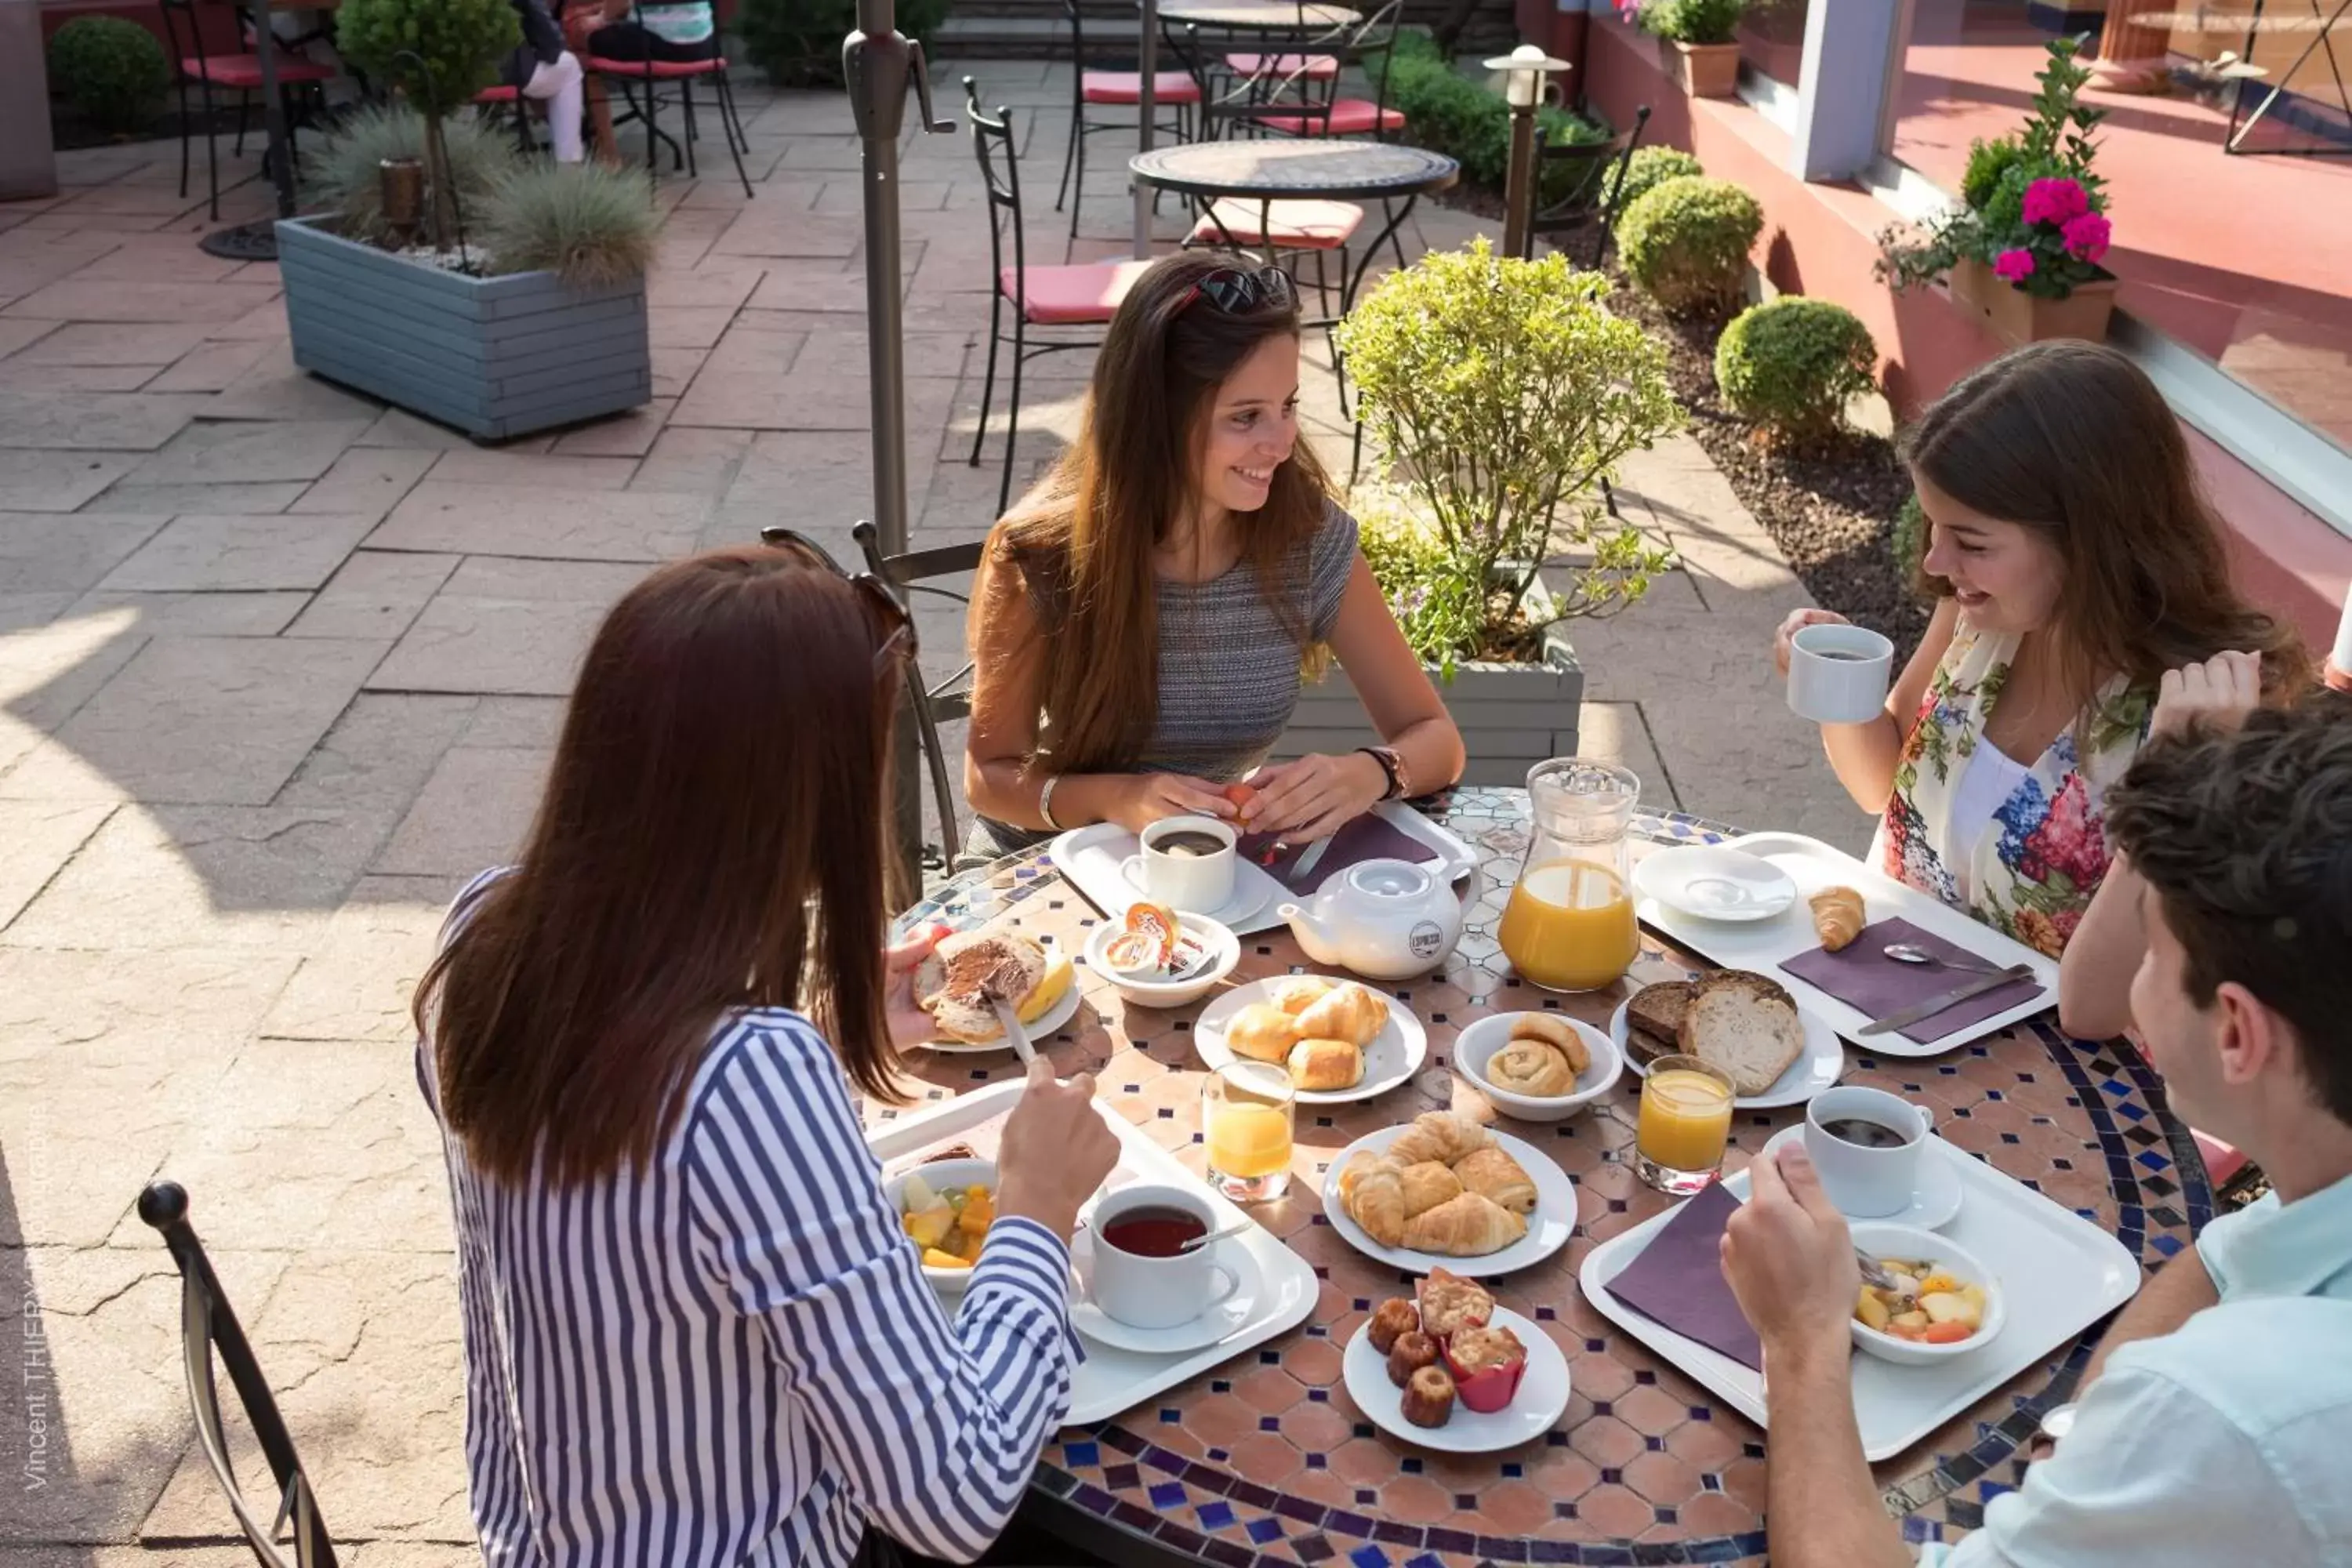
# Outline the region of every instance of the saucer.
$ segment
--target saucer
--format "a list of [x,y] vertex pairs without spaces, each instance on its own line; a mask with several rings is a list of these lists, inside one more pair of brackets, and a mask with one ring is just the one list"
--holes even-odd
[[[1254,879],[1242,875],[1245,862],[1237,862],[1233,893],[1224,904],[1213,910],[1192,910],[1180,905],[1173,906],[1180,915],[1192,914],[1234,930],[1258,913],[1281,889],[1279,884],[1264,873]],[[1136,879],[1122,869],[1118,872],[1120,883],[1139,900],[1148,900],[1151,897]]]
[[1798,889],[1788,873],[1768,859],[1724,846],[1688,846],[1652,853],[1635,865],[1632,878],[1638,892],[1689,917],[1723,921],[1754,921],[1776,917],[1795,903]]
[[1081,1229],[1072,1239],[1072,1262],[1077,1286],[1073,1289],[1068,1314],[1073,1328],[1087,1339],[1112,1348],[1150,1354],[1182,1353],[1210,1348],[1242,1330],[1265,1305],[1263,1275],[1248,1248],[1233,1240],[1213,1246],[1213,1262],[1232,1274],[1237,1283],[1229,1296],[1185,1323],[1161,1330],[1140,1329],[1112,1319],[1095,1305],[1086,1284],[1093,1243],[1092,1231]]
[[[1934,1230],[1948,1224],[1958,1215],[1963,1203],[1963,1185],[1952,1161],[1968,1158],[1930,1131],[1919,1164],[1919,1181],[1908,1207],[1885,1215],[1847,1216],[1852,1223],[1902,1225]],[[1772,1156],[1780,1146],[1804,1134],[1802,1122],[1774,1134],[1758,1158]]]

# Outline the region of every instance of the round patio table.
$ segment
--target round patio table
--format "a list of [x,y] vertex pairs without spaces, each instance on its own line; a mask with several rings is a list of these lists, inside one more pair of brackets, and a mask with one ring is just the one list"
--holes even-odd
[[1164,0],[1157,8],[1157,16],[1164,24],[1240,30],[1335,30],[1355,26],[1361,19],[1360,12],[1344,6],[1323,4],[1289,4],[1273,0]]
[[[1419,1078],[1369,1102],[1301,1108],[1289,1194],[1250,1212],[1313,1265],[1322,1287],[1306,1324],[1097,1426],[1066,1429],[1047,1444],[1032,1490],[1040,1522],[1118,1562],[1444,1568],[1495,1563],[1727,1563],[1764,1553],[1764,1433],[1585,1303],[1574,1278],[1589,1250],[1668,1206],[1633,1169],[1639,1080],[1629,1074],[1586,1114],[1555,1125],[1502,1124],[1552,1156],[1577,1184],[1580,1219],[1569,1246],[1543,1263],[1493,1283],[1503,1304],[1539,1322],[1571,1362],[1572,1398],[1552,1432],[1517,1450],[1463,1458],[1422,1451],[1375,1429],[1347,1398],[1340,1352],[1378,1301],[1400,1291],[1400,1275],[1353,1249],[1326,1221],[1319,1196],[1329,1161],[1357,1137],[1453,1102],[1454,1036],[1477,1017],[1534,1004],[1493,937],[1528,839],[1528,797],[1519,789],[1464,788],[1422,806],[1478,851],[1481,862],[1464,939],[1439,973],[1394,988],[1428,1026],[1430,1056]],[[1932,1106],[1940,1135],[2102,1225],[2145,1263],[2179,1251],[2210,1215],[2211,1192],[2189,1132],[2168,1113],[2155,1075],[2117,1047],[2073,1040],[2038,1021],[1936,1058],[1877,1059],[1849,1046],[1844,1082],[1879,1085]],[[1882,1493],[1914,1542],[1978,1526],[1988,1496],[2014,1485],[2042,1411],[2068,1396],[2099,1334],[2096,1327],[1874,1471]],[[1063,1075],[1093,1070],[1103,1100],[1200,1173],[1199,1098],[1204,1073],[1189,1037],[1198,1010],[1133,1010],[1081,965],[1084,1005],[1065,1028],[1038,1042]],[[1060,936],[1073,952],[1099,915],[1036,848],[963,875],[901,918],[901,928],[998,922]],[[934,1101],[1020,1073],[1012,1055],[945,1057],[917,1051],[908,1068]],[[1637,818],[1636,856],[1668,844],[1718,842],[1735,830],[1673,813]],[[1286,931],[1244,937],[1236,982],[1284,973],[1306,961]],[[1738,1170],[1802,1108],[1737,1113],[1727,1170]],[[1703,963],[1645,931],[1630,984],[1682,976]],[[1603,1027],[1627,984],[1557,1000],[1564,1011]]]

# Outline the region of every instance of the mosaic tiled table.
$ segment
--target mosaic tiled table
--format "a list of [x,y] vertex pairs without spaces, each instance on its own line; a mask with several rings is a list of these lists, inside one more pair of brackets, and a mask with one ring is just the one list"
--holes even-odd
[[[1341,1351],[1371,1309],[1408,1278],[1353,1250],[1324,1218],[1318,1194],[1333,1154],[1360,1135],[1476,1093],[1449,1068],[1456,1031],[1487,1012],[1553,1005],[1602,1026],[1626,987],[1566,999],[1521,985],[1493,938],[1528,840],[1528,796],[1520,790],[1463,789],[1425,806],[1481,853],[1478,891],[1462,942],[1440,973],[1393,990],[1429,1026],[1431,1056],[1418,1079],[1368,1103],[1301,1109],[1291,1194],[1255,1214],[1316,1267],[1321,1296],[1306,1326],[1095,1427],[1063,1431],[1045,1451],[1036,1482],[1047,1520],[1127,1562],[1349,1563],[1357,1568],[1467,1568],[1474,1564],[1734,1563],[1763,1553],[1764,1433],[1585,1304],[1573,1280],[1586,1252],[1666,1206],[1633,1170],[1638,1081],[1630,1075],[1589,1113],[1556,1125],[1502,1124],[1550,1153],[1578,1184],[1579,1223],[1570,1244],[1550,1260],[1498,1282],[1501,1301],[1542,1324],[1571,1362],[1573,1394],[1562,1420],[1543,1440],[1501,1454],[1455,1458],[1420,1451],[1375,1429],[1350,1403],[1340,1382]],[[1931,1107],[1942,1136],[2114,1232],[2145,1263],[2179,1250],[2210,1216],[2211,1193],[2190,1136],[2167,1111],[2158,1079],[2126,1051],[2068,1039],[2046,1022],[2019,1027],[1939,1058],[1880,1060],[1849,1048],[1846,1080],[1895,1089]],[[2096,1328],[1875,1471],[1888,1506],[1916,1542],[1974,1528],[1988,1499],[2015,1484],[2042,1410],[2067,1397],[2097,1335]],[[1044,1047],[1064,1074],[1091,1068],[1108,1102],[1198,1171],[1201,1066],[1189,1037],[1192,1010],[1131,1010],[1081,966],[1085,1005]],[[1061,935],[1074,951],[1098,915],[1036,849],[964,876],[903,918],[967,927],[992,921]],[[1018,1072],[1013,1058],[918,1055],[908,1067],[935,1100]],[[1244,938],[1239,980],[1286,973],[1306,962],[1286,931]],[[1678,815],[1640,818],[1636,855],[1662,844],[1716,841],[1733,830]],[[1802,1114],[1793,1108],[1737,1117],[1731,1170]],[[1631,983],[1674,977],[1699,963],[1646,931]]]

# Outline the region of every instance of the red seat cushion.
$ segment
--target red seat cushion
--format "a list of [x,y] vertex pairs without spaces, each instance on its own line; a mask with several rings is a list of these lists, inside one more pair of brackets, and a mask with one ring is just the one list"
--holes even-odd
[[[1276,248],[1329,250],[1344,246],[1361,223],[1364,209],[1349,202],[1300,199],[1275,201],[1264,226],[1271,231],[1271,242]],[[1230,241],[1244,246],[1262,246],[1270,237],[1260,232],[1262,202],[1230,198],[1216,203],[1211,215],[1203,216],[1192,230],[1191,240],[1197,244],[1222,244]]]
[[2242,1152],[2202,1132],[2192,1130],[2193,1136],[2205,1163],[2210,1182],[2218,1188],[2243,1169],[2247,1162]]
[[[1102,104],[1136,104],[1140,102],[1140,72],[1088,71],[1081,76],[1081,99],[1086,102]],[[1168,104],[1196,104],[1202,97],[1197,84],[1185,71],[1156,72],[1154,87],[1155,102]]]
[[484,89],[475,96],[474,103],[487,105],[502,105],[514,103],[520,96],[518,89],[509,85],[494,85]]
[[717,75],[726,70],[726,62],[721,58],[690,61],[634,61],[592,57],[585,61],[586,68],[600,74],[644,79],[649,76],[655,80],[669,80]]
[[1004,267],[999,275],[999,288],[1006,298],[1021,303],[1025,320],[1039,324],[1082,324],[1108,322],[1132,284],[1151,263],[1139,259],[1116,262],[1073,265],[1033,265],[1024,269]]
[[1311,80],[1329,80],[1338,78],[1340,64],[1335,56],[1285,54],[1272,56],[1238,53],[1226,55],[1225,61],[1229,68],[1244,76],[1255,77],[1263,73],[1271,77]]
[[[257,89],[263,85],[260,56],[249,54],[183,58],[180,68],[188,79],[239,89]],[[333,69],[302,58],[281,55],[274,62],[276,80],[280,84],[329,81],[337,74]]]
[[1401,130],[1405,126],[1405,115],[1394,109],[1383,109],[1370,100],[1342,99],[1332,105],[1328,114],[1259,116],[1259,122],[1277,132],[1307,135],[1359,135]]

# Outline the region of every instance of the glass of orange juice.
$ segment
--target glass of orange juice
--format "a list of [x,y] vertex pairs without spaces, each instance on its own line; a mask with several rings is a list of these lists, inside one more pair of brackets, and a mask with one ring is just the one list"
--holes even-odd
[[1589,759],[1570,757],[1539,763],[1528,775],[1534,831],[1521,870],[1496,931],[1498,944],[1522,978],[1538,986],[1562,991],[1589,991],[1611,985],[1623,975],[1640,952],[1639,931],[1629,886],[1630,858],[1628,834],[1640,790],[1639,778],[1624,769]]
[[1638,1173],[1651,1185],[1674,1196],[1686,1196],[1701,1190],[1717,1176],[1727,1146],[1734,1102],[1734,1085],[1725,1073],[1695,1057],[1670,1054],[1653,1060],[1641,1092],[1636,1144]]
[[1295,1100],[1292,1083],[1284,1068],[1262,1062],[1234,1061],[1212,1071],[1203,1086],[1202,1111],[1210,1184],[1235,1203],[1270,1201],[1283,1197],[1289,1184],[1295,1121]]

